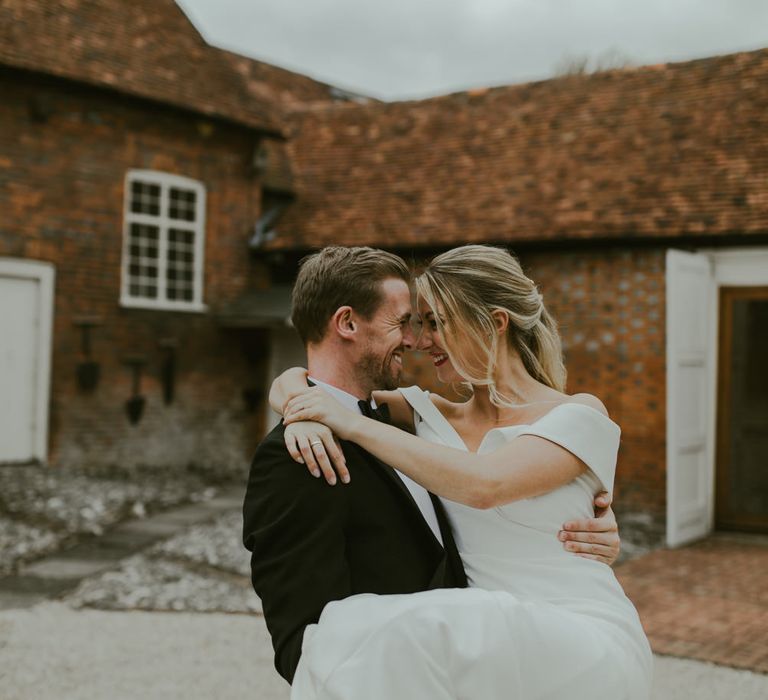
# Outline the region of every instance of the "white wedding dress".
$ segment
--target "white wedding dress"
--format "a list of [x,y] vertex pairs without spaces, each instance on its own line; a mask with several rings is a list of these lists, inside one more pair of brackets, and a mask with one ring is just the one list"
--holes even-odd
[[[593,497],[600,489],[612,490],[620,428],[601,413],[585,405],[568,403],[559,405],[534,423],[493,429],[484,438],[477,452],[488,453],[521,435],[536,435],[557,443],[579,457],[590,469],[567,485],[545,495],[482,511],[443,499],[469,581],[470,589],[442,589],[407,595],[358,595],[326,605],[318,624],[308,627],[291,696],[293,700],[550,700],[646,700],[650,695],[652,655],[636,611],[608,566],[565,551],[556,536],[564,521],[593,517]],[[417,435],[432,442],[466,450],[461,438],[420,388],[400,389],[417,414]]]

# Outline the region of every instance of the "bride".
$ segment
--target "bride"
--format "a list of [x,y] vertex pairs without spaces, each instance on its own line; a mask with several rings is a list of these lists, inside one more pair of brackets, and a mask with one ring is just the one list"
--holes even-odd
[[[284,411],[287,447],[297,461],[319,427],[308,420],[324,424],[339,438],[354,442],[442,498],[471,587],[403,595],[360,595],[327,604],[317,625],[308,627],[292,696],[300,700],[338,698],[384,700],[395,698],[443,699],[577,699],[595,697],[640,700],[650,697],[651,652],[636,612],[609,567],[599,563],[599,544],[590,556],[575,557],[562,549],[555,538],[563,520],[591,517],[595,492],[612,491],[620,431],[599,399],[587,394],[567,395],[559,334],[533,282],[524,275],[517,260],[504,250],[471,244],[438,255],[415,281],[422,331],[417,348],[429,354],[442,382],[462,382],[471,387],[471,398],[458,404],[415,387],[373,393],[375,402],[388,405],[394,426],[350,412],[319,387],[306,388],[305,371],[290,370],[275,382],[270,400]],[[338,457],[335,462],[341,481],[355,480]],[[316,440],[312,450],[324,452],[322,441]]]

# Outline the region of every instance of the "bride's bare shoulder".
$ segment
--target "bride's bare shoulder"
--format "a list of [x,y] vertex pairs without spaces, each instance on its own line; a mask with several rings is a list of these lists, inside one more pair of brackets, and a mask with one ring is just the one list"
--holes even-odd
[[608,412],[602,401],[594,395],[587,393],[579,393],[567,397],[566,403],[577,403],[585,405],[598,411],[608,417]]

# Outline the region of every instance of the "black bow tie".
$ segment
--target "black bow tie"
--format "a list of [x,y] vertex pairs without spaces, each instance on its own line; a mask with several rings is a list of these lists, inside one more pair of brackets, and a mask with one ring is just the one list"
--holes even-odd
[[372,407],[369,401],[361,400],[358,403],[361,413],[366,417],[386,423],[390,423],[390,413],[387,404],[383,404],[375,408]]

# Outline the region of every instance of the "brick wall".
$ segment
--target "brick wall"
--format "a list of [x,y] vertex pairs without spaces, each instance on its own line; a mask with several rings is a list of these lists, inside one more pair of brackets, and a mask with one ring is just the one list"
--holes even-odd
[[[547,305],[560,324],[568,372],[567,393],[589,392],[604,400],[611,417],[623,428],[615,492],[617,512],[643,511],[664,518],[666,485],[665,334],[665,249],[624,250],[613,248],[598,251],[557,250],[522,253],[520,258],[526,272],[539,285]],[[405,381],[443,392],[449,388],[437,384],[429,361],[414,354],[407,360]]]
[[[244,351],[243,335],[219,330],[210,312],[237,297],[247,286],[268,284],[266,272],[248,258],[247,239],[259,212],[259,183],[249,173],[248,164],[255,142],[254,132],[107,92],[11,70],[1,70],[0,81],[0,256],[46,261],[56,265],[49,458],[52,464],[89,467],[146,465],[167,468],[194,466],[216,472],[241,469],[261,434],[262,413],[246,413],[241,390],[262,385],[268,342],[257,334],[248,339],[249,352]],[[164,312],[120,308],[119,299],[124,176],[130,167],[159,170],[201,180],[207,188],[204,302],[210,307],[207,313]],[[104,321],[92,334],[92,355],[101,365],[101,382],[93,394],[81,393],[74,374],[81,357],[81,332],[72,322],[79,315],[96,315]],[[123,407],[132,390],[131,370],[121,362],[126,356],[139,354],[147,358],[141,389],[148,402],[140,424],[130,426]],[[176,400],[168,407],[163,403],[160,370],[163,354],[158,342],[169,337],[177,342]]]

